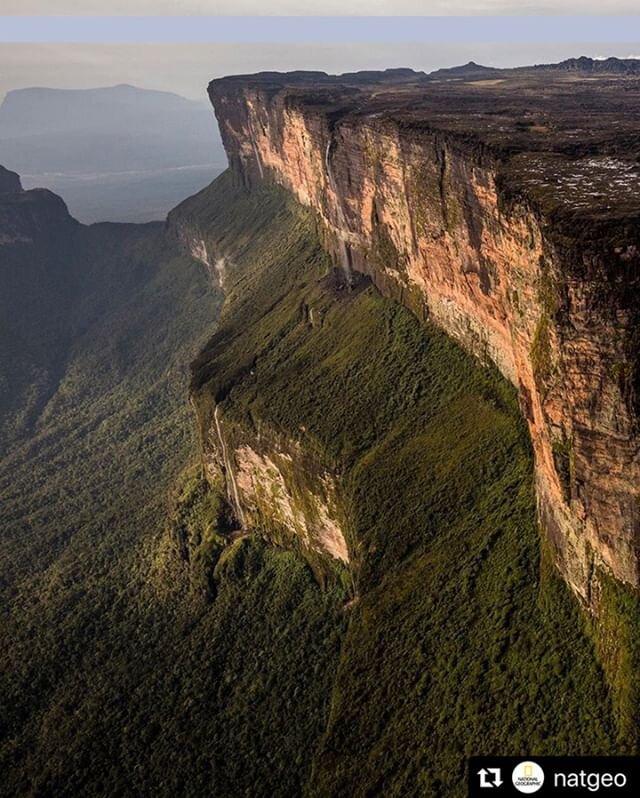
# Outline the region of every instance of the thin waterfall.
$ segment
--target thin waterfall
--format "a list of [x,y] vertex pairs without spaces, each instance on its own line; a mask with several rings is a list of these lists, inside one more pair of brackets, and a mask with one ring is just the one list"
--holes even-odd
[[353,277],[351,265],[351,261],[349,249],[345,237],[345,233],[348,228],[341,197],[337,188],[334,177],[331,164],[331,148],[334,140],[330,137],[325,150],[325,164],[326,172],[329,184],[335,195],[336,199],[336,203],[338,224],[338,238],[340,250],[340,263],[349,287],[353,286]]
[[251,108],[248,108],[247,113],[247,117],[249,134],[250,140],[258,167],[261,179],[264,179],[264,173],[260,155],[255,139],[251,117]]
[[214,419],[224,465],[227,485],[228,495],[231,502],[237,519],[240,523],[243,530],[246,528],[244,515],[241,504],[235,476],[229,456],[218,416],[219,412],[220,406],[216,405],[214,413]]

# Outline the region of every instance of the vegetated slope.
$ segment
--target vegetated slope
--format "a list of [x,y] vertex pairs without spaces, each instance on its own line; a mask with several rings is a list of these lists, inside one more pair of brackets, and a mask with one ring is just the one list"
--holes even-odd
[[76,237],[77,225],[69,215],[62,200],[46,191],[23,192],[17,175],[0,167],[0,179],[4,177],[6,189],[0,185],[0,391],[0,453],[6,442],[21,435],[37,415],[58,376],[68,347],[69,323],[69,310],[74,298],[73,279],[75,271],[69,249],[70,242]]
[[[227,175],[176,211],[170,223],[199,227],[213,251],[227,254],[225,282],[228,300],[219,330],[196,365],[197,403],[219,388],[227,415],[248,426],[253,421],[299,435],[339,471],[352,498],[356,601],[330,573],[322,590],[302,558],[255,537],[241,537],[211,560],[207,543],[225,534],[218,497],[203,486],[198,469],[188,469],[173,492],[170,532],[164,535],[167,488],[193,449],[192,422],[187,411],[184,366],[218,311],[201,268],[174,250],[159,226],[99,226],[80,230],[71,254],[71,273],[92,275],[79,283],[66,319],[70,326],[47,401],[13,439],[0,470],[2,521],[0,660],[0,764],[3,795],[109,795],[260,796],[398,794],[454,794],[462,789],[463,755],[480,750],[608,751],[613,748],[613,724],[605,690],[574,605],[552,572],[539,568],[528,448],[512,391],[494,372],[482,369],[448,339],[380,296],[365,282],[346,293],[320,246],[312,218],[280,191],[237,192]],[[309,325],[309,308],[321,325]]]
[[195,401],[205,427],[215,398],[226,420],[263,436],[270,430],[318,453],[340,478],[351,503],[351,544],[356,592],[332,697],[331,714],[306,793],[319,796],[463,795],[465,756],[485,750],[506,753],[607,753],[618,749],[610,701],[578,608],[544,553],[540,558],[533,494],[531,453],[514,391],[493,369],[485,369],[437,329],[420,324],[408,311],[381,296],[363,277],[350,292],[339,274],[330,270],[319,244],[312,217],[280,190],[263,188],[231,196],[227,177],[176,210],[173,223],[189,218],[205,236],[209,252],[225,256],[228,303],[217,332],[198,360],[194,372]]
[[[219,566],[216,605],[211,605],[175,549],[173,533],[166,533],[169,486],[195,452],[194,427],[187,396],[187,365],[214,324],[221,296],[211,288],[203,266],[182,254],[160,225],[100,225],[85,229],[71,221],[60,201],[47,192],[19,192],[11,185],[12,197],[5,197],[0,268],[3,329],[14,333],[3,341],[12,364],[8,376],[18,371],[25,346],[35,358],[38,380],[32,380],[31,358],[21,376],[19,396],[2,407],[5,435],[0,473],[1,533],[0,578],[0,794],[4,796],[153,795],[203,796],[211,793],[251,795],[255,783],[268,794],[296,795],[309,771],[312,752],[308,740],[317,740],[324,727],[342,629],[341,592],[321,592],[304,561],[292,554],[268,549],[258,541],[240,541]],[[188,471],[177,487],[174,527],[210,525],[209,510],[197,502],[199,480]],[[44,220],[52,202],[68,225],[51,230],[61,249],[52,249]],[[13,244],[18,223],[39,222]],[[27,420],[21,410],[31,388],[35,397]]]

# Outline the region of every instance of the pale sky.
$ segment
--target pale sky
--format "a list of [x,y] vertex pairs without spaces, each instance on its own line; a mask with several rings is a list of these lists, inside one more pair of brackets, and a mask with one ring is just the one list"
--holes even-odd
[[521,14],[638,14],[638,0],[554,0],[456,0],[276,0],[267,4],[262,0],[0,0],[0,14],[79,15],[188,15],[355,15],[424,15]]

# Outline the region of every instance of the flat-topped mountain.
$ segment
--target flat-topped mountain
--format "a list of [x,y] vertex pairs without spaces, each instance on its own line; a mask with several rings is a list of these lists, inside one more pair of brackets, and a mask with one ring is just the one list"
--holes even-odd
[[359,86],[341,76],[270,75],[267,87],[263,76],[214,80],[209,88],[231,164],[238,178],[249,185],[265,180],[282,184],[319,214],[346,269],[369,271],[385,290],[404,297],[487,360],[492,360],[519,388],[537,456],[539,499],[542,517],[559,550],[558,559],[570,582],[587,601],[592,602],[592,558],[632,585],[640,584],[640,500],[639,367],[636,345],[640,321],[640,79],[626,76],[577,77],[572,71],[521,68],[487,80],[476,80],[476,64],[461,68],[459,81],[430,81],[410,74],[402,85],[382,85],[379,74]]
[[317,81],[313,76],[236,78],[213,80],[208,89],[236,181],[250,187],[272,182],[285,187],[320,219],[326,246],[349,280],[358,272],[367,273],[381,292],[410,307],[418,317],[436,323],[484,362],[494,364],[517,388],[535,452],[538,514],[558,568],[589,611],[607,616],[602,599],[609,580],[637,589],[640,585],[640,158],[640,79],[633,74],[638,62],[574,60],[555,66],[486,72],[472,63],[453,72],[454,80],[408,75],[402,84],[384,85],[377,74],[366,85],[341,76]]
[[173,206],[205,185],[226,166],[226,159],[211,109],[206,102],[196,102],[169,92],[149,90],[127,85],[74,90],[45,88],[28,88],[9,92],[0,106],[0,162],[21,173],[26,187],[44,186],[64,196],[75,216],[82,221],[138,221],[161,220]]

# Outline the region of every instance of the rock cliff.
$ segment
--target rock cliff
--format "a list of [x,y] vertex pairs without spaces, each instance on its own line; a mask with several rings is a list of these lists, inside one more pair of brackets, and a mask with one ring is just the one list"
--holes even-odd
[[636,588],[640,585],[640,468],[638,339],[640,335],[640,183],[639,152],[640,82],[627,76],[585,80],[566,70],[531,70],[440,80],[406,72],[334,79],[315,73],[270,74],[215,80],[208,87],[235,178],[249,187],[266,180],[283,185],[321,218],[326,246],[351,280],[354,272],[366,272],[381,291],[411,308],[419,317],[431,319],[485,362],[493,362],[517,388],[535,452],[538,511],[562,574],[588,606],[598,608],[602,572]]
[[22,191],[22,185],[18,174],[7,169],[0,165],[0,195],[9,195],[16,194]]

